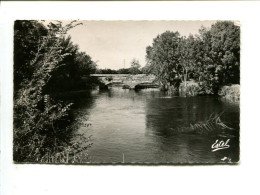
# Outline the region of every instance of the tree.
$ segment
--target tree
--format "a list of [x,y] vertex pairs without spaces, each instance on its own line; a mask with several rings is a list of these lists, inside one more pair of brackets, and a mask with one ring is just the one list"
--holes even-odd
[[[14,130],[13,147],[14,161],[19,162],[50,162],[51,158],[53,163],[58,161],[56,154],[67,151],[68,147],[70,148],[72,143],[69,142],[70,134],[72,132],[74,123],[71,122],[70,112],[69,112],[71,104],[67,104],[61,101],[57,101],[47,90],[44,90],[57,70],[63,65],[62,62],[69,53],[64,52],[64,48],[62,40],[68,30],[78,25],[76,22],[72,22],[64,27],[60,21],[55,24],[51,23],[46,27],[47,31],[47,35],[39,36],[34,47],[37,48],[36,52],[28,59],[25,58],[28,56],[23,56],[25,64],[20,64],[20,66],[30,67],[30,71],[27,77],[22,80],[21,82],[16,85],[20,87],[16,91],[16,95],[14,98]],[[17,73],[14,75],[19,75],[22,73],[26,73],[27,69],[25,68],[19,68]],[[21,35],[20,41],[26,40],[27,34],[22,32]],[[16,45],[22,45],[24,44],[18,43]],[[34,26],[38,26],[35,22]]]
[[200,37],[203,43],[203,48],[204,56],[202,65],[201,76],[201,80],[204,81],[207,92],[208,93],[216,94],[220,87],[224,85],[233,84],[239,84],[240,78],[240,28],[232,22],[228,21],[224,21],[222,22],[218,22],[212,25],[210,29],[201,28],[199,32],[200,32]]
[[129,70],[129,73],[132,74],[140,74],[141,71],[139,70],[141,67],[141,66],[138,60],[137,59],[133,59],[131,62],[131,66]]
[[240,63],[240,30],[239,26],[237,26],[232,22],[226,21],[224,22],[218,22],[212,26],[210,30],[211,36],[212,47],[211,54],[211,58],[217,62],[215,72],[223,79],[221,83],[223,85],[227,84],[232,83],[238,84],[240,79],[239,71]]
[[181,38],[179,42],[178,48],[179,56],[179,64],[181,71],[179,71],[182,79],[185,84],[185,87],[187,84],[187,80],[189,79],[189,75],[193,70],[194,72],[194,67],[196,62],[195,53],[195,47],[194,49],[195,44],[195,40],[193,36],[191,34],[188,38],[184,37]]
[[172,78],[176,78],[174,77],[179,74],[180,69],[178,58],[178,46],[180,38],[180,34],[177,32],[173,32],[167,31],[157,36],[153,41],[153,42],[152,46],[148,46],[146,49],[146,56],[147,66],[150,68],[147,68],[149,72],[154,74],[159,82],[163,87],[164,88],[168,88],[172,79]]
[[36,21],[32,20],[16,20],[14,24],[14,88],[19,90],[22,80],[26,79],[30,79],[33,73],[33,69],[36,68],[32,66],[31,62],[37,52],[39,44],[39,41],[41,41],[42,37],[46,36],[48,31],[46,27],[42,24]]
[[144,74],[148,74],[146,75],[150,74],[149,66],[147,65],[145,65],[145,66],[141,68],[141,72]]
[[95,73],[95,72],[97,68],[97,64],[93,61],[91,57],[84,52],[78,52],[76,55],[76,62],[78,66],[79,75],[87,75]]
[[61,51],[60,55],[65,55],[59,63],[58,68],[57,68],[52,72],[52,76],[49,81],[46,85],[44,89],[46,90],[46,93],[59,91],[60,92],[71,90],[77,86],[80,81],[78,65],[76,61],[76,57],[78,52],[78,46],[74,44],[73,43],[70,36],[63,36],[59,38],[60,40],[60,47]]
[[163,89],[167,89],[169,85],[175,85],[177,80],[181,79],[186,84],[189,79],[192,78],[199,82],[203,91],[207,94],[216,94],[221,86],[231,84],[239,84],[240,72],[240,28],[230,21],[226,21],[222,22],[218,22],[212,25],[211,28],[207,29],[203,27],[199,30],[199,35],[186,37],[180,37],[179,33],[167,31],[157,36],[153,41],[153,45],[146,48],[146,65],[143,70],[147,73],[151,73],[155,75]]

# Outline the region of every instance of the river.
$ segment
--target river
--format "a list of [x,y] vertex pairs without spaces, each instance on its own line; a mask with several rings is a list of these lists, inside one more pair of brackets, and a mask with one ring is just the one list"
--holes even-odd
[[[86,117],[91,126],[88,127],[82,126],[76,131],[88,136],[92,135],[92,140],[93,144],[88,151],[90,163],[150,163],[154,164],[159,163],[163,164],[170,163],[222,163],[225,156],[233,162],[239,161],[239,106],[225,102],[216,97],[205,96],[193,97],[172,97],[156,89],[146,89],[138,91],[123,89],[120,87],[112,87],[107,91],[91,90],[93,91],[75,93],[69,97],[75,102],[74,111],[76,115],[82,115]],[[234,130],[223,131],[219,134],[206,134],[176,133],[175,129],[182,127],[189,127],[189,125],[206,119],[213,113],[219,113],[224,112],[221,117],[222,121]],[[217,139],[218,141],[230,139],[228,148],[212,152],[212,145]]]

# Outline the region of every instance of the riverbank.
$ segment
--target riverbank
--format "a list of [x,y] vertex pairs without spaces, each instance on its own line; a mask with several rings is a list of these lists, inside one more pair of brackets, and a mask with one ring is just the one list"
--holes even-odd
[[[240,85],[236,84],[235,84],[228,86],[224,86],[220,88],[217,95],[218,95],[223,99],[233,103],[239,103],[240,99]],[[187,81],[186,84],[183,82],[180,84],[179,89],[179,96],[183,97],[190,96],[207,95],[211,95],[202,91],[200,86],[197,82],[193,81]]]
[[236,84],[235,85],[227,86],[223,86],[219,91],[218,95],[222,98],[230,102],[235,103],[239,103],[240,101],[240,85]]

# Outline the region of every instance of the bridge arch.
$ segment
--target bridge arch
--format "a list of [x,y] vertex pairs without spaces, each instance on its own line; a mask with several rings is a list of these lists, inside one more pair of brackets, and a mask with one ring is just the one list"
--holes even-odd
[[108,88],[109,85],[116,84],[120,84],[126,89],[137,89],[152,88],[156,88],[159,86],[158,85],[155,81],[155,76],[153,75],[139,74],[135,75],[127,74],[92,74],[89,76],[94,77],[98,77],[102,84],[101,83],[101,88],[105,89]]

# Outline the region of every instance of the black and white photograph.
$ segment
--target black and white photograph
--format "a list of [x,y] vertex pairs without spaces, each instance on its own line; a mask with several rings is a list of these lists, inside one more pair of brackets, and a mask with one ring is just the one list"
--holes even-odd
[[238,1],[64,1],[10,2],[2,1],[0,5],[0,164],[0,194],[21,195],[56,195],[89,194],[94,195],[107,194],[120,195],[145,194],[154,195],[175,194],[180,195],[195,194],[206,195],[259,194],[258,181],[260,156],[258,155],[260,94],[259,87],[259,62],[260,28],[258,24],[260,1]]
[[94,20],[15,20],[13,26],[13,163],[21,164],[117,165],[190,165],[238,164],[240,160],[240,21],[226,20],[141,20],[112,20],[108,21]]

